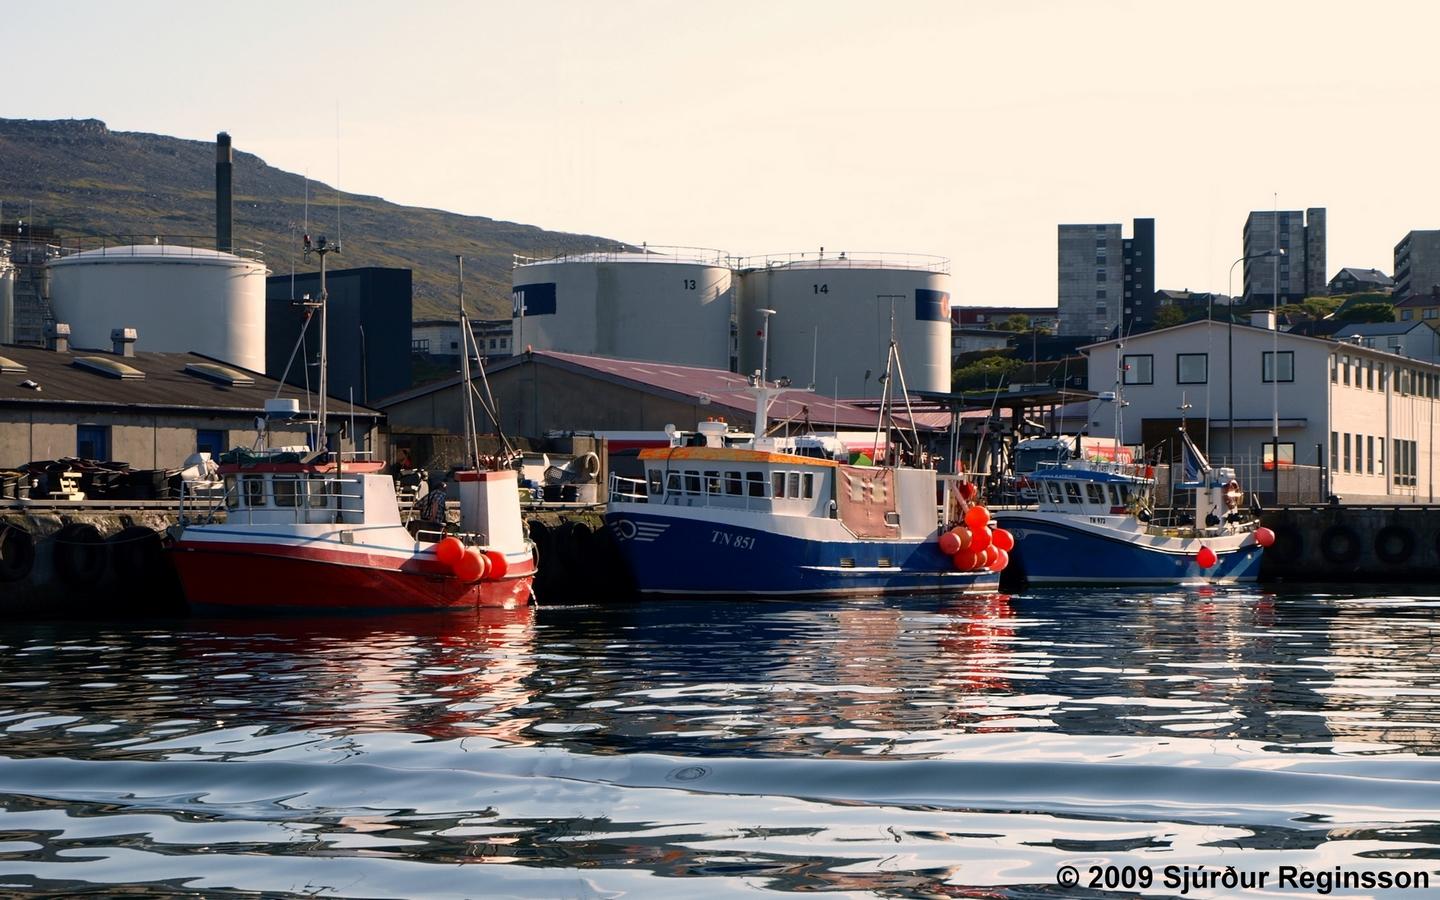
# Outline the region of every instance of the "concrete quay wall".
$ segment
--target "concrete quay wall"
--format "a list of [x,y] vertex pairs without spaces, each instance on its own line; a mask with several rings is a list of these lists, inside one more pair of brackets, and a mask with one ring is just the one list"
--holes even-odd
[[1276,532],[1276,542],[1263,556],[1260,576],[1262,581],[1305,582],[1398,582],[1424,584],[1440,584],[1440,507],[1404,504],[1367,506],[1335,505],[1280,508],[1266,511],[1261,522]]

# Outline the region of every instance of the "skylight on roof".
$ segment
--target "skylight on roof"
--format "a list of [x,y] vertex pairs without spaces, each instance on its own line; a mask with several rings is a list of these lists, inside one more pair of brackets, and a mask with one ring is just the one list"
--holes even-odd
[[0,374],[21,373],[28,371],[28,368],[22,364],[6,357],[0,356]]
[[144,372],[114,358],[99,356],[83,356],[75,358],[72,364],[74,367],[121,380],[142,380],[146,377]]
[[219,364],[203,363],[187,363],[184,370],[187,374],[194,375],[221,384],[229,386],[237,386],[254,385],[253,377],[243,372]]

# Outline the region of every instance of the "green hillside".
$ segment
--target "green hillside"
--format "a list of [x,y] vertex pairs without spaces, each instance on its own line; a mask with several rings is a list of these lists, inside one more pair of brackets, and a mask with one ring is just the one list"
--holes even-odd
[[[112,132],[100,120],[0,120],[0,200],[7,223],[33,215],[34,225],[53,226],[63,237],[125,235],[196,235],[213,240],[215,144],[136,132]],[[467,304],[482,317],[508,316],[512,256],[618,245],[607,238],[546,231],[532,226],[391,203],[378,197],[338,192],[345,255],[331,263],[338,267],[387,266],[413,269],[415,318],[452,316],[456,291],[455,254],[466,256]],[[280,170],[237,148],[235,152],[233,230],[236,247],[260,247],[276,275],[306,267],[297,250],[304,214],[304,176]],[[332,232],[338,193],[324,183],[309,182],[312,233]]]

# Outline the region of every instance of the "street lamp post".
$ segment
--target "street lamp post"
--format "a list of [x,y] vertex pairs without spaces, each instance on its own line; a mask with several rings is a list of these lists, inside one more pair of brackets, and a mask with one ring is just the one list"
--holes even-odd
[[[1285,256],[1284,248],[1273,248],[1256,254],[1242,256],[1232,263],[1227,280],[1227,294],[1229,298],[1227,309],[1227,417],[1229,422],[1227,452],[1233,462],[1235,447],[1235,428],[1233,400],[1233,326],[1234,322],[1233,311],[1234,302],[1233,287],[1233,275],[1235,267],[1242,262],[1249,260]],[[1272,367],[1278,368],[1278,359],[1272,359]]]

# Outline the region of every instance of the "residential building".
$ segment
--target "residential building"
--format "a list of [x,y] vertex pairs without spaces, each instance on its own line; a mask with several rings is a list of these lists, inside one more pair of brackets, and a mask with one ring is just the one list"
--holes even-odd
[[[124,461],[137,468],[176,469],[196,451],[222,452],[233,447],[252,447],[256,439],[256,421],[270,398],[297,398],[303,410],[313,405],[313,395],[262,375],[194,353],[70,349],[59,339],[51,339],[55,349],[10,345],[0,347],[0,468],[20,466],[30,461],[74,457]],[[333,431],[355,421],[359,449],[377,451],[382,414],[357,404],[353,410],[343,397],[332,397],[332,407],[345,413],[331,422]],[[304,426],[284,427],[272,423],[268,437],[274,446],[306,444]]]
[[1395,304],[1395,318],[1399,322],[1426,321],[1440,325],[1440,289],[1440,285],[1435,285],[1430,291],[1414,292]]
[[1008,322],[1012,316],[1021,315],[1028,319],[1031,327],[1054,333],[1058,327],[1059,315],[1058,307],[986,306],[972,306],[962,307],[954,304],[951,309],[952,325],[956,327],[993,329],[1001,326]]
[[1329,282],[1329,293],[1333,295],[1360,293],[1382,293],[1389,294],[1393,291],[1395,284],[1392,278],[1380,270],[1344,267]]
[[1206,292],[1194,292],[1187,290],[1158,289],[1154,293],[1154,306],[1155,310],[1168,306],[1176,306],[1188,311],[1199,308],[1211,308],[1215,306],[1228,307],[1232,300],[1225,295]]
[[1338,341],[1382,350],[1414,359],[1440,363],[1440,334],[1431,324],[1439,320],[1430,321],[1406,321],[1379,323],[1351,323],[1335,331],[1333,337]]
[[952,357],[958,357],[966,353],[981,351],[1002,351],[1009,347],[1012,341],[1029,343],[1031,333],[1019,333],[980,327],[952,327],[951,333],[952,345]]
[[[1278,417],[1279,463],[1323,468],[1326,490],[1352,502],[1435,502],[1439,459],[1435,442],[1440,411],[1440,366],[1365,346],[1275,331],[1265,326],[1199,321],[1087,346],[1092,390],[1120,389],[1123,399],[1122,441],[1156,447],[1171,439],[1184,414],[1188,433],[1216,459],[1251,460],[1250,472],[1266,472],[1272,457],[1272,430]],[[1096,403],[1091,408],[1091,433],[1108,437],[1116,432],[1112,405]]]
[[[411,383],[412,278],[410,269],[371,267],[327,271],[329,383],[332,393],[361,403],[407,388]],[[266,374],[301,386],[314,375],[292,359],[307,310],[296,303],[304,297],[319,298],[319,272],[268,277],[266,287]],[[309,361],[318,359],[319,339],[318,327],[304,328]]]
[[[1324,208],[1311,208],[1304,211],[1253,211],[1248,215],[1243,231],[1244,278],[1242,296],[1247,304],[1267,301],[1278,295],[1279,302],[1298,302],[1309,296],[1321,295],[1328,292],[1326,277],[1326,212]],[[1258,257],[1276,248],[1285,251],[1281,257]]]
[[1394,297],[1402,301],[1414,295],[1430,295],[1440,284],[1440,230],[1412,230],[1394,247]]
[[1127,333],[1138,329],[1153,321],[1155,244],[1153,218],[1138,218],[1133,221],[1131,238],[1123,238],[1121,224],[1059,225],[1058,284],[1059,334],[1105,336],[1120,330]]
[[[418,319],[412,323],[411,345],[412,353],[435,357],[451,357],[458,359],[460,352],[460,329],[458,319]],[[471,329],[477,347],[484,358],[507,356],[512,354],[513,320],[508,318],[489,320],[471,320]]]

